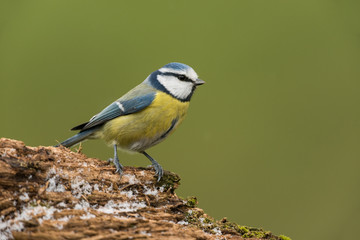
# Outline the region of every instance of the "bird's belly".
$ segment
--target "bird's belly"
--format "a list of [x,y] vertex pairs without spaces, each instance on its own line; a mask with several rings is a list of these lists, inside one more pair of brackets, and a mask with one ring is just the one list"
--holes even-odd
[[104,125],[102,137],[108,144],[116,144],[123,149],[133,151],[142,151],[164,140],[183,120],[187,111],[189,103],[187,102],[181,102],[164,93],[158,92],[152,104],[139,112],[115,118]]

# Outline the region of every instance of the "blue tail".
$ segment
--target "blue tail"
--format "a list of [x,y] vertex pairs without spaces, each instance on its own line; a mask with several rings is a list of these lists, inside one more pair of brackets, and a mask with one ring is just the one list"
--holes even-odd
[[94,129],[89,129],[79,133],[71,137],[57,145],[54,146],[57,147],[61,145],[65,147],[70,147],[88,138],[96,129],[92,128]]

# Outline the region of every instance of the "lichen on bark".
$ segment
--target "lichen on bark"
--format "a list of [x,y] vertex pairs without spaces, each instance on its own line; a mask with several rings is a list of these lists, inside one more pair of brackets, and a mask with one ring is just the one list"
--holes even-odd
[[114,173],[114,167],[105,161],[87,157],[83,154],[75,152],[63,147],[30,147],[19,141],[4,138],[0,140],[0,239],[131,239],[242,239],[246,238],[257,239],[271,239],[275,240],[286,239],[285,236],[275,236],[271,232],[256,228],[245,227],[229,221],[225,218],[218,221],[205,214],[203,210],[196,207],[197,200],[194,196],[187,199],[179,198],[175,192],[180,183],[180,178],[177,174],[165,171],[163,179],[157,184],[152,168],[145,168],[125,167],[123,176]]

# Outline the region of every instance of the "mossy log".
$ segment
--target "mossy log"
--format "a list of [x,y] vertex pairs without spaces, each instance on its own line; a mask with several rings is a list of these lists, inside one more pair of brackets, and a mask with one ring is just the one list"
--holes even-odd
[[175,190],[179,185],[180,177],[173,173],[165,171],[164,177],[160,182],[156,182],[152,168],[125,167],[123,176],[114,173],[114,166],[110,165],[105,161],[87,157],[81,153],[72,151],[63,147],[30,147],[19,141],[3,138],[0,141],[0,239],[118,239],[264,239],[282,240],[289,239],[283,236],[275,236],[271,232],[256,228],[245,227],[228,221],[224,219],[217,221],[205,214],[203,210],[196,207],[197,201],[194,197],[183,199],[176,195]]

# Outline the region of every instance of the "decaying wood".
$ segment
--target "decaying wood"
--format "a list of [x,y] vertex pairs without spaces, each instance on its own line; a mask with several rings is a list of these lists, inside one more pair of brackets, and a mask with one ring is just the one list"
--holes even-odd
[[261,229],[242,227],[234,223],[229,223],[225,218],[219,222],[204,214],[202,209],[196,208],[196,198],[185,200],[178,197],[174,191],[178,187],[180,179],[178,175],[170,172],[165,172],[163,180],[157,184],[153,169],[145,168],[124,167],[124,174],[121,179],[118,174],[113,173],[115,168],[104,161],[87,157],[80,153],[76,153],[62,147],[27,147],[23,142],[2,138],[0,142],[0,239],[114,239],[241,239],[245,238],[258,239],[283,239]]

